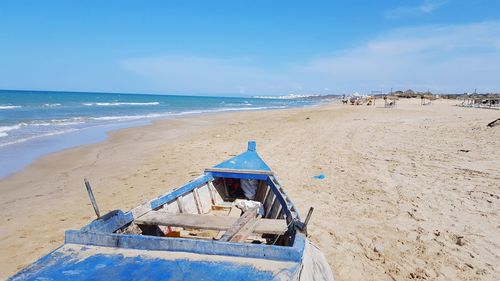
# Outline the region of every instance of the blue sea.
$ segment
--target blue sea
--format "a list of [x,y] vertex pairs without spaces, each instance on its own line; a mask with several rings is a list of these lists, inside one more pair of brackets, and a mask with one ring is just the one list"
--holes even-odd
[[28,165],[37,158],[43,155],[79,145],[97,142],[106,139],[106,133],[113,130],[135,126],[145,125],[156,119],[174,118],[179,116],[230,111],[239,111],[273,109],[279,109],[312,105],[316,101],[305,99],[286,99],[194,96],[104,93],[64,92],[25,91],[10,91],[2,90],[0,94],[0,178],[12,173]]

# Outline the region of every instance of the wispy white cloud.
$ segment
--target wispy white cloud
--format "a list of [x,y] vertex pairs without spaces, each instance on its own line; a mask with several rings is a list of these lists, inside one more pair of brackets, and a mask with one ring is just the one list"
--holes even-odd
[[386,18],[400,18],[410,16],[414,16],[431,13],[448,3],[448,0],[425,0],[420,4],[416,6],[401,6],[390,10],[385,13]]
[[127,70],[143,77],[150,87],[164,91],[211,93],[287,93],[292,92],[343,93],[353,91],[387,90],[391,88],[409,88],[458,93],[476,88],[486,91],[500,91],[498,76],[500,70],[500,22],[483,22],[463,25],[436,25],[397,29],[381,35],[358,46],[314,58],[301,63],[290,61],[277,66],[262,65],[250,58],[226,59],[183,56],[165,56],[131,59],[122,61],[121,65]]
[[316,59],[309,62],[304,68],[307,72],[334,78],[345,86],[354,85],[377,88],[402,87],[430,88],[443,91],[454,91],[467,90],[475,87],[500,91],[496,76],[500,73],[500,51],[497,41],[500,35],[500,22],[488,22],[468,25],[436,26],[427,26],[415,28],[398,29],[368,42],[361,46],[347,50],[340,54]]

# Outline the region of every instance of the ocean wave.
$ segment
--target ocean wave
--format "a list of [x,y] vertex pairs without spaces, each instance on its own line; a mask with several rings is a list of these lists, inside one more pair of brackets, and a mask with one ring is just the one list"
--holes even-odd
[[21,125],[22,127],[24,123],[19,123],[21,124],[6,126],[0,126],[0,137],[4,137],[8,136],[8,134],[7,132],[21,128]]
[[54,103],[52,104],[45,104],[42,106],[47,107],[57,107],[62,105],[59,103]]
[[[28,123],[24,122],[13,125],[0,127],[0,137],[4,137],[8,136],[8,132],[14,130],[29,126],[36,127],[55,127],[77,125],[88,123],[89,126],[96,125],[103,122],[121,122],[138,120],[157,119],[178,116],[192,115],[208,113],[212,113],[236,111],[245,111],[288,108],[285,106],[272,106],[250,107],[241,107],[242,105],[238,107],[226,107],[211,109],[191,110],[179,112],[169,112],[155,113],[136,115],[120,115],[112,116],[90,117],[76,117],[63,119],[41,120],[34,120]],[[11,142],[0,144],[0,147],[8,145],[23,142],[35,138],[61,134],[78,130],[78,128],[69,128],[65,130],[61,130],[45,133],[16,140]],[[41,131],[47,131],[45,128]]]
[[85,123],[85,118],[79,117],[75,117],[77,118],[63,119],[41,120],[36,120],[29,122],[22,122],[15,125],[4,126],[0,126],[0,137],[8,136],[7,132],[30,126],[37,127],[60,126],[65,126],[76,125]]
[[126,105],[133,106],[145,106],[158,105],[161,103],[157,102],[98,102],[96,103],[83,103],[83,105],[88,106],[122,106]]
[[11,142],[3,143],[0,144],[0,147],[16,144],[28,141],[34,139],[42,137],[45,137],[57,135],[72,132],[77,131],[77,129],[68,129],[64,130],[56,131],[38,135],[28,137],[16,140]]
[[176,116],[191,115],[207,113],[212,113],[234,111],[250,111],[254,110],[277,109],[282,109],[287,107],[285,106],[264,106],[262,107],[229,107],[213,109],[201,110],[191,110],[179,112],[173,112],[155,113],[140,115],[123,115],[111,116],[93,117],[88,119],[99,121],[125,121],[145,119],[152,119],[168,117]]
[[0,110],[3,109],[15,109],[20,108],[23,106],[9,105],[0,105]]
[[85,123],[84,118],[78,117],[75,118],[65,119],[40,120],[35,120],[30,123],[27,125],[39,127],[40,126],[63,126],[76,125]]
[[222,102],[221,104],[224,106],[234,106],[232,107],[237,106],[253,106],[253,104],[251,103],[246,102],[244,103],[228,103]]
[[216,109],[204,110],[194,110],[181,112],[172,114],[173,115],[189,115],[193,114],[212,113],[224,112],[235,111],[251,111],[256,110],[277,109],[283,109],[288,107],[286,106],[264,106],[262,107],[254,107],[248,108],[250,107],[244,107],[220,108]]
[[172,115],[172,113],[171,112],[167,112],[165,113],[155,113],[140,115],[126,115],[110,116],[96,117],[90,118],[90,119],[98,121],[125,121],[129,120],[150,119],[155,118],[166,117]]

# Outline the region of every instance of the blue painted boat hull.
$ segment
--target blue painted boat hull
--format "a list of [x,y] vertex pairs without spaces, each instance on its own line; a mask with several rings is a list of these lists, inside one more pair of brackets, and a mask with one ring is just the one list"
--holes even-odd
[[207,280],[288,280],[292,279],[297,275],[300,268],[300,262],[271,261],[259,259],[241,258],[213,255],[204,255],[180,252],[149,251],[66,244],[12,277],[10,281],[31,280],[70,280],[74,281],[85,280]]
[[[166,194],[162,195],[127,212],[117,210],[100,217],[79,230],[68,230],[65,234],[65,243],[55,250],[10,278],[11,281],[32,280],[228,280],[333,280],[333,275],[322,253],[306,239],[307,225],[301,221],[296,209],[269,168],[255,151],[255,142],[249,142],[247,151],[205,171],[202,176]],[[262,232],[274,238],[259,237],[265,242],[257,240],[224,240],[219,238],[205,239],[197,239],[181,237],[170,237],[165,233],[155,235],[150,233],[129,231],[128,227],[152,226],[140,223],[140,218],[155,213],[162,217],[175,217],[176,213],[190,214],[196,217],[205,214],[219,203],[228,203],[215,193],[214,182],[218,179],[252,179],[261,181],[266,201],[263,196],[260,201],[266,209],[266,218],[274,226],[282,224],[278,232]],[[172,222],[163,225],[153,224],[154,227],[164,226],[170,227]],[[191,209],[185,207],[186,202],[192,202]],[[185,216],[181,221],[185,223]]]

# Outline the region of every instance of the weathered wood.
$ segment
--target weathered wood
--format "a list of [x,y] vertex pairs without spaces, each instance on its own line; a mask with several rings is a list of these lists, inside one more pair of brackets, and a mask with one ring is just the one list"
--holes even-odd
[[285,206],[287,207],[282,209],[285,213],[286,219],[290,224],[293,220],[298,220],[300,219],[298,214],[296,211],[294,206],[289,197],[273,175],[268,178],[267,183],[270,187],[272,191],[277,193],[277,199],[279,200],[283,207]]
[[216,195],[215,197],[215,192],[216,192],[212,182],[207,182],[208,190],[209,190],[209,194],[211,199],[212,205],[216,205],[217,204]]
[[195,202],[194,193],[192,190],[191,192],[187,193],[182,196],[182,201],[184,213],[197,214],[198,212],[198,210]]
[[194,197],[195,204],[198,212],[198,214],[202,214],[203,212],[203,210],[200,199],[198,192],[197,188],[196,190],[195,188],[192,192]]
[[257,170],[250,170],[236,169],[216,168],[209,168],[205,169],[205,172],[216,172],[231,173],[248,174],[267,175],[273,175],[273,172],[271,171]]
[[256,194],[254,200],[259,202],[263,203],[269,189],[269,188],[265,182],[263,181],[259,181],[259,186],[256,191]]
[[84,179],[84,181],[87,191],[89,197],[93,207],[96,214],[97,218],[100,218],[100,213],[94,196],[93,193],[91,186],[88,180],[86,179]]
[[168,202],[171,202],[175,200],[179,197],[197,187],[201,186],[207,182],[213,180],[213,178],[210,174],[206,174],[199,177],[191,182],[166,193],[160,196],[130,210],[127,214],[131,214],[133,218],[137,218],[153,210],[161,207]]
[[279,210],[281,211],[278,213],[277,219],[284,219],[285,217],[285,209],[283,207]]
[[251,233],[254,227],[257,220],[258,208],[251,208],[246,211],[241,217],[236,220],[221,238],[220,241],[226,242],[229,241],[233,241],[233,239],[239,239],[235,236],[239,234],[241,230],[245,229]]
[[260,215],[257,216],[252,219],[247,223],[236,233],[233,236],[229,241],[232,242],[244,242],[247,238],[248,236],[252,235],[256,225],[260,219]]
[[182,196],[181,196],[176,199],[180,214],[181,213],[185,213],[185,209],[182,201]]
[[226,216],[238,218],[242,215],[242,210],[236,207],[232,207],[229,211],[228,215]]
[[[133,221],[137,224],[154,225],[162,225],[166,226],[205,229],[220,230],[227,231],[239,218],[224,216],[198,215],[196,214],[173,214],[160,211],[151,211],[140,218]],[[287,225],[285,220],[265,219],[259,219],[253,230],[254,233],[263,234],[283,234],[287,229]]]
[[270,210],[269,214],[266,215],[266,218],[275,219],[278,217],[278,214],[280,210],[281,206],[279,200],[275,199],[275,200]]
[[263,205],[264,211],[264,217],[266,217],[267,218],[273,203],[275,198],[275,194],[274,194],[273,190],[270,190],[267,195],[265,200],[264,201]]
[[197,189],[198,196],[200,201],[200,204],[202,209],[202,213],[208,213],[211,209],[212,204],[211,200],[210,193],[208,185],[205,185]]
[[179,211],[178,204],[175,200],[163,205],[163,207],[158,210],[161,210],[162,212],[173,213],[178,213]]
[[229,210],[233,207],[229,206],[213,205],[211,207],[212,210]]

